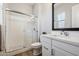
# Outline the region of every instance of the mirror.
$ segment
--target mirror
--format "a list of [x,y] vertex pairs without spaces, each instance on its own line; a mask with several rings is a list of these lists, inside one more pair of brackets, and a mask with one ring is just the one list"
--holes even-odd
[[79,4],[77,3],[57,3],[53,5],[54,9],[54,13],[53,17],[54,15],[53,24],[53,29],[55,30],[59,30],[57,29],[61,30],[63,29],[64,30],[68,30],[66,29],[70,30],[75,29],[79,30]]

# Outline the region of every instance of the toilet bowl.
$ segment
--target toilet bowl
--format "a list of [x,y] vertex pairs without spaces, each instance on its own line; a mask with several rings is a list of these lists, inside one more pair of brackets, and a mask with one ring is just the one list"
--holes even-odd
[[42,46],[43,45],[39,42],[36,42],[31,45],[33,49],[34,48],[38,48]]
[[33,55],[37,55],[41,54],[41,50],[42,44],[40,42],[36,42],[36,43],[31,44],[31,46],[33,50]]

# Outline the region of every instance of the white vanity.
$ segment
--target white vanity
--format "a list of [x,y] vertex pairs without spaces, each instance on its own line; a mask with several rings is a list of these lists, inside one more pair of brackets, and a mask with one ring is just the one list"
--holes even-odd
[[47,34],[49,35],[41,35],[40,40],[42,44],[42,55],[45,56],[79,56],[79,42],[78,38],[73,38],[75,37],[69,38],[71,37],[61,36],[51,35]]

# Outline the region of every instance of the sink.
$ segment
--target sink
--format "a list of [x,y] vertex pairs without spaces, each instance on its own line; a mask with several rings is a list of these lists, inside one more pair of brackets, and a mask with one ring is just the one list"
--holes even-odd
[[46,34],[50,36],[54,36],[57,37],[62,35],[58,35],[48,34]]
[[50,38],[54,40],[56,40],[68,43],[73,44],[79,46],[79,41],[78,37],[74,37],[73,35],[73,37],[61,35],[57,35],[48,34],[44,35],[43,36]]
[[60,35],[56,35],[48,34],[48,36],[55,37],[55,38],[58,37],[56,38],[68,39],[69,37],[70,36]]
[[73,37],[62,35],[55,35],[51,34],[48,34],[44,35],[44,36],[57,39],[57,40],[61,40],[74,42],[78,42],[79,44],[79,39],[77,37]]
[[48,37],[54,38],[58,40],[62,40],[67,41],[79,43],[79,39],[77,37],[73,37],[61,35],[56,35],[48,34]]

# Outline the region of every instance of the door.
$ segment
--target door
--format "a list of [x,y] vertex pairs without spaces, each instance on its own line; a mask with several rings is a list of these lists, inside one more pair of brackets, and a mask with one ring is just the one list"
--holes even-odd
[[6,43],[5,41],[6,45],[5,43],[6,47],[6,52],[15,51],[13,50],[22,49],[24,46],[24,37],[25,27],[25,23],[26,19],[24,18],[27,17],[16,13],[8,12],[7,11],[7,16],[8,18],[6,20]]
[[[33,43],[33,25],[34,27],[32,20],[31,22],[31,17],[29,16],[27,16],[15,13],[7,11],[6,14],[6,39],[5,44],[7,53],[8,52],[13,51],[18,49],[27,48],[27,50],[31,48],[31,44]],[[37,37],[36,35],[35,37]]]
[[55,56],[74,56],[74,55],[66,51],[56,47],[53,47],[53,52],[51,53]]

